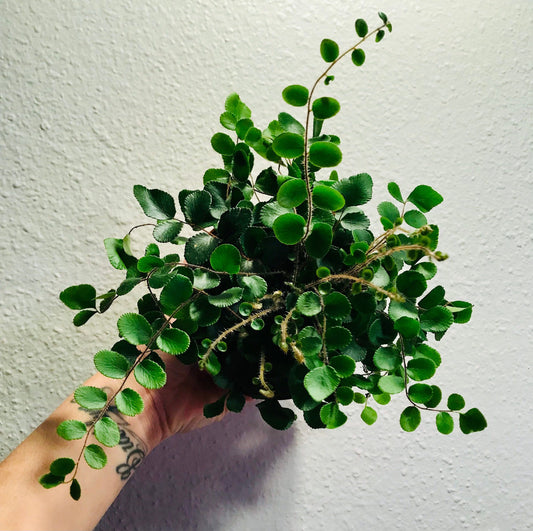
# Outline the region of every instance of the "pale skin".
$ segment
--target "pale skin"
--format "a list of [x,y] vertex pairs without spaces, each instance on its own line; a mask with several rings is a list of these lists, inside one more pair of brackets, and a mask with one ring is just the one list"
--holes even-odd
[[[208,425],[223,418],[225,411],[217,417],[206,419],[203,414],[203,406],[220,398],[224,392],[212,382],[209,375],[194,366],[184,365],[172,356],[159,352],[166,364],[167,382],[160,390],[146,390],[131,377],[127,380],[127,385],[141,394],[146,407],[140,415],[133,417],[124,416],[112,409],[108,415],[118,423],[121,430],[121,443],[115,447],[106,449],[108,461],[105,467],[99,470],[89,468],[82,457],[76,477],[82,486],[81,498],[76,502],[70,497],[67,484],[45,490],[38,482],[38,478],[48,472],[50,463],[59,457],[70,457],[77,462],[84,440],[66,441],[57,435],[56,428],[62,420],[75,419],[85,422],[91,419],[90,413],[79,408],[71,395],[0,464],[0,529],[21,530],[52,530],[93,529],[119,493],[143,457],[171,435],[185,433]],[[96,373],[83,384],[104,389],[110,395],[121,385],[121,380],[113,380]],[[87,444],[98,442],[91,433]]]

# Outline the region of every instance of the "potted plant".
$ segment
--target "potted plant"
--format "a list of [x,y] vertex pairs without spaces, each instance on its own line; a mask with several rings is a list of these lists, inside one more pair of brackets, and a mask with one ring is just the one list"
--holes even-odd
[[[203,410],[206,417],[218,416],[225,408],[238,413],[243,408],[246,396],[261,399],[256,405],[263,419],[275,429],[288,429],[297,417],[293,409],[279,401],[290,400],[311,428],[337,428],[348,420],[342,408],[356,402],[363,422],[373,425],[378,415],[371,402],[386,405],[394,394],[405,394],[406,406],[400,416],[401,429],[411,432],[421,423],[421,410],[434,412],[438,432],[450,434],[457,419],[463,434],[483,430],[488,424],[477,408],[465,409],[464,397],[453,392],[444,400],[439,386],[429,383],[441,362],[441,354],[428,342],[441,339],[452,324],[469,322],[473,305],[461,300],[448,300],[442,285],[428,290],[427,282],[436,275],[438,262],[448,257],[438,249],[439,228],[426,215],[444,199],[428,184],[417,184],[405,194],[394,181],[387,185],[392,200],[378,204],[381,227],[370,230],[370,221],[361,207],[372,198],[373,180],[366,172],[344,177],[333,170],[342,160],[340,139],[327,128],[328,120],[339,112],[340,104],[334,97],[314,97],[318,84],[332,85],[334,66],[345,57],[358,67],[365,62],[364,44],[381,41],[393,28],[385,13],[379,13],[380,23],[371,32],[363,18],[355,21],[356,43],[342,54],[335,40],[323,39],[319,52],[326,66],[310,88],[297,84],[286,86],[281,98],[296,110],[297,117],[283,111],[262,130],[254,124],[250,110],[236,93],[228,95],[219,123],[228,131],[214,134],[210,145],[221,157],[220,167],[206,169],[201,190],[181,190],[177,197],[182,214],[177,214],[176,201],[168,192],[135,184],[133,194],[153,226],[153,239],[142,256],[135,256],[130,247],[137,225],[122,238],[107,238],[104,242],[111,265],[127,273],[119,286],[99,295],[91,284],[72,285],[60,294],[60,299],[76,313],[73,324],[80,326],[97,314],[106,312],[117,298],[126,296],[137,284],[144,284],[148,292],[137,301],[137,312],[125,313],[117,321],[120,338],[109,350],[101,350],[93,357],[96,368],[106,376],[123,380],[118,390],[109,396],[101,389],[80,386],[73,395],[78,405],[95,412],[89,425],[75,419],[61,423],[56,432],[66,440],[85,438],[92,432],[104,447],[118,444],[118,425],[105,414],[114,405],[124,416],[142,413],[142,397],[127,385],[130,378],[150,390],[165,386],[166,374],[158,349],[179,358],[185,364],[199,364],[226,393]],[[58,458],[39,482],[47,488],[70,482],[73,499],[81,495],[75,474],[82,459],[105,464],[105,449],[94,444],[88,455],[86,442],[77,464],[71,458]],[[175,243],[176,252],[162,256],[158,243]],[[266,160],[270,166],[257,173],[253,170],[256,156]],[[180,235],[185,224],[195,232],[190,238]]]

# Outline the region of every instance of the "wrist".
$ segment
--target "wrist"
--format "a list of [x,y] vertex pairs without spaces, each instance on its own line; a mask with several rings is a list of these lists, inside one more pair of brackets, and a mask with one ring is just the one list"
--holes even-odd
[[[152,392],[138,384],[132,374],[126,381],[122,389],[128,387],[139,393],[143,401],[144,405],[142,412],[134,416],[125,415],[118,411],[113,400],[107,413],[112,419],[116,421],[119,427],[121,439],[121,444],[136,444],[141,447],[144,454],[148,455],[163,439],[159,412],[157,408],[157,403]],[[106,392],[108,399],[112,397],[119,391],[122,381],[110,379],[97,372],[82,385],[98,387]]]

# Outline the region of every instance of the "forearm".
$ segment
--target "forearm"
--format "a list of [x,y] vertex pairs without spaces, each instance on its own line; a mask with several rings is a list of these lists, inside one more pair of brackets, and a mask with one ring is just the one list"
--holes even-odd
[[[145,409],[141,415],[134,417],[123,416],[113,406],[107,414],[116,421],[120,430],[120,442],[118,446],[106,448],[107,464],[100,470],[94,470],[85,463],[82,453],[85,438],[68,442],[57,435],[56,428],[63,420],[74,419],[87,423],[93,420],[91,412],[79,407],[71,395],[18,447],[8,457],[0,466],[0,529],[93,529],[142,460],[161,439],[160,428],[150,395],[140,387],[128,381],[128,385],[138,391],[144,399]],[[79,464],[76,475],[83,491],[79,501],[71,499],[68,491],[70,483],[46,490],[38,482],[39,477],[48,472],[50,463],[59,457],[69,457]],[[121,383],[96,373],[84,385],[105,389],[109,397]],[[86,444],[98,443],[91,432]]]

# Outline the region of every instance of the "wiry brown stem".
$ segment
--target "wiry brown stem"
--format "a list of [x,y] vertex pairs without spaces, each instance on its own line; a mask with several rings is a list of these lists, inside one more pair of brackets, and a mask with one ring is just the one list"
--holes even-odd
[[303,240],[307,239],[310,229],[312,214],[312,194],[311,185],[309,177],[308,161],[309,157],[308,153],[309,125],[311,110],[311,103],[314,92],[318,84],[341,59],[354,50],[370,37],[387,26],[383,24],[366,35],[360,41],[337,57],[328,67],[316,80],[312,87],[308,97],[304,139],[304,177],[306,185],[308,206],[308,213],[306,227]]

